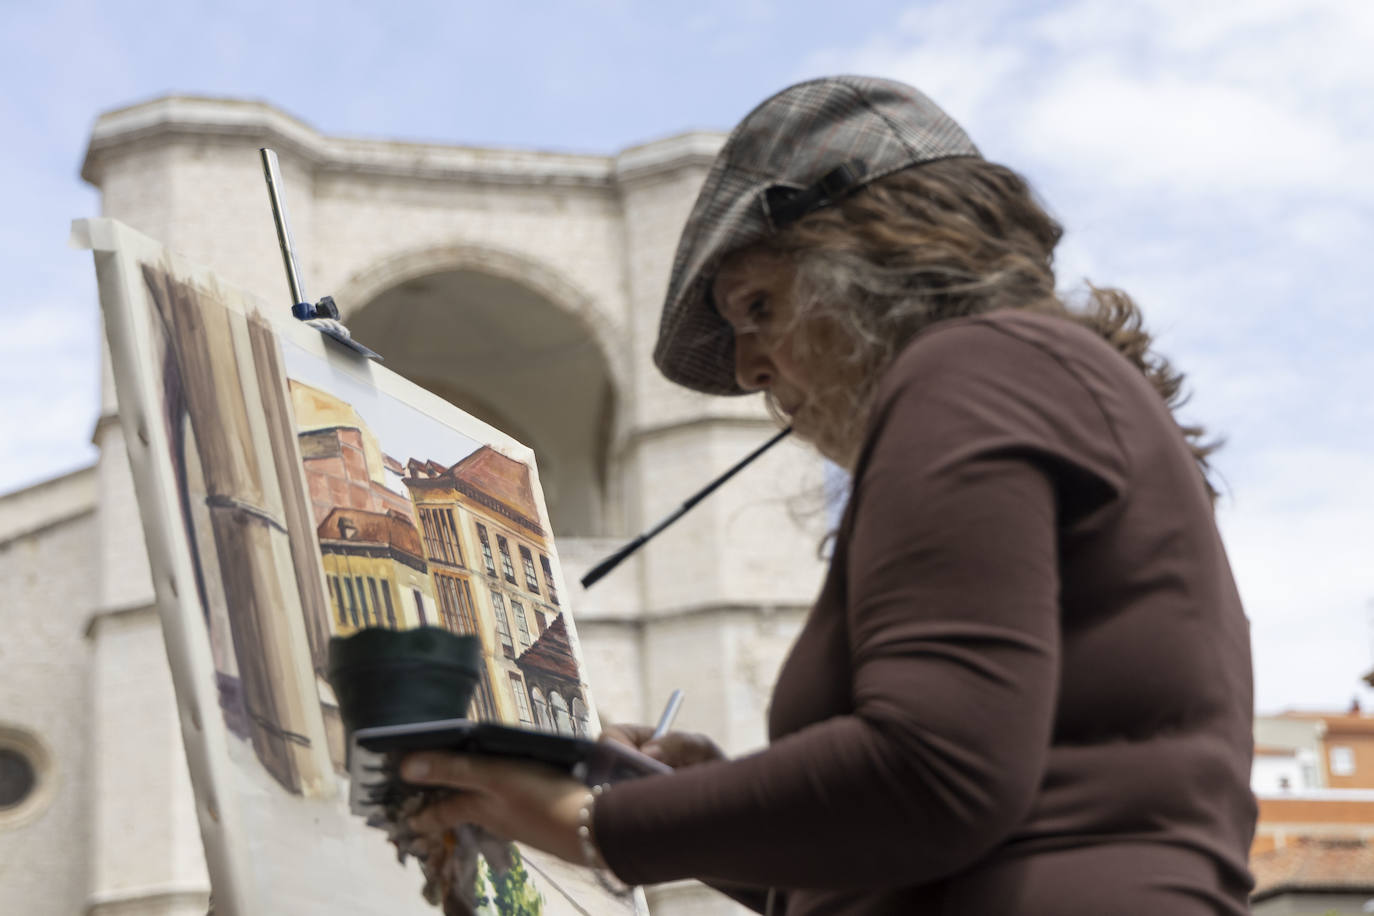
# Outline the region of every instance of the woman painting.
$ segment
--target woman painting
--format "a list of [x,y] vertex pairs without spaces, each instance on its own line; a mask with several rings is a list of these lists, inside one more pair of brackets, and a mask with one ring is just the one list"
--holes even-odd
[[913,88],[882,80],[844,76],[797,84],[763,103],[734,130],[713,166],[679,243],[655,359],[670,380],[722,396],[760,390],[805,440],[853,474],[826,581],[774,687],[766,750],[731,761],[704,739],[682,734],[647,743],[643,728],[607,729],[677,769],[596,792],[547,770],[444,754],[411,755],[403,772],[414,781],[470,790],[422,813],[415,826],[434,833],[468,821],[638,884],[697,877],[781,914],[1021,914],[1025,916],[1181,916],[1247,913],[1247,856],[1257,812],[1249,789],[1252,696],[1248,628],[1216,528],[1200,429],[1181,429],[1173,414],[1182,378],[1152,352],[1134,303],[1122,292],[1094,288],[1073,308],[1056,293],[1051,257],[1061,232],[1016,173],[985,160],[953,121]]

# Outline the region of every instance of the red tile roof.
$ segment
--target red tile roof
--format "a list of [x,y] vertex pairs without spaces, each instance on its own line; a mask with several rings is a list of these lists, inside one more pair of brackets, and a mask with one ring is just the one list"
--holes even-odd
[[1328,737],[1334,733],[1347,734],[1374,734],[1374,715],[1366,715],[1356,708],[1346,712],[1329,712],[1290,710],[1280,713],[1276,718],[1308,721],[1319,720],[1325,723]]
[[1279,848],[1253,856],[1249,864],[1257,882],[1251,897],[1255,902],[1292,891],[1374,893],[1374,844],[1359,837],[1301,837]]

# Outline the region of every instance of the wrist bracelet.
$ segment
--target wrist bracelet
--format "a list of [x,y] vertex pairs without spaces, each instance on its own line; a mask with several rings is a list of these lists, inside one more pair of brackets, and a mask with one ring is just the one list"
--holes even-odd
[[588,868],[592,869],[599,885],[607,892],[617,897],[626,897],[633,893],[633,887],[622,883],[608,876],[609,870],[595,843],[593,831],[594,802],[610,788],[605,785],[594,785],[587,793],[579,813],[577,833],[584,863]]

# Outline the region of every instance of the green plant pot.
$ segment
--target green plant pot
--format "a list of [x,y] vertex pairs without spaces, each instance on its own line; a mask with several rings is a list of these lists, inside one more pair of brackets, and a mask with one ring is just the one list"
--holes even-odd
[[342,722],[349,733],[363,728],[465,718],[481,672],[482,652],[478,636],[458,635],[434,626],[405,630],[366,628],[349,637],[335,637],[330,640],[328,676],[338,701]]

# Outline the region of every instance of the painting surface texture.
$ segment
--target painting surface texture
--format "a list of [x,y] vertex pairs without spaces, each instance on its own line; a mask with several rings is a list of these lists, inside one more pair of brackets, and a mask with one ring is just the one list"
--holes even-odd
[[[383,835],[349,814],[344,728],[326,674],[329,639],[369,627],[404,629],[428,625],[480,637],[484,662],[469,717],[569,735],[594,735],[597,728],[532,453],[519,443],[216,279],[112,220],[78,223],[95,255],[120,402],[172,668],[218,913],[434,913],[419,895],[423,879],[413,862],[401,866]],[[632,913],[642,905],[606,895],[588,873],[535,850],[509,850],[496,870],[484,861],[477,870],[478,913]]]

